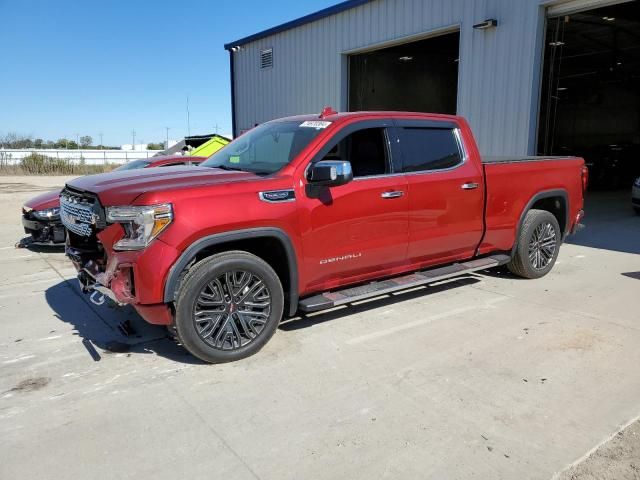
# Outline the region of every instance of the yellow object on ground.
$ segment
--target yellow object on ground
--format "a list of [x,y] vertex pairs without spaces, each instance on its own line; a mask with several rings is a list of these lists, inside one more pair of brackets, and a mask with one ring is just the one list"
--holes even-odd
[[210,140],[201,145],[190,152],[190,156],[195,156],[208,157],[232,141],[225,137],[218,135],[214,135]]

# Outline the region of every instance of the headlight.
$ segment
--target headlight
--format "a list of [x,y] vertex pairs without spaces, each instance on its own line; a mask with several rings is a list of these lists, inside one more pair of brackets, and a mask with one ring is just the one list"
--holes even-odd
[[172,204],[159,204],[161,205],[143,206],[124,206],[108,207],[106,212],[107,222],[112,223],[120,223],[123,227],[125,231],[125,236],[114,245],[114,250],[136,250],[143,249],[167,227],[173,220]]
[[639,177],[635,180],[634,185],[635,186],[639,188],[640,188],[640,177]]
[[41,220],[49,220],[59,218],[60,212],[60,207],[56,207],[52,208],[43,210],[33,211],[33,215],[37,218]]

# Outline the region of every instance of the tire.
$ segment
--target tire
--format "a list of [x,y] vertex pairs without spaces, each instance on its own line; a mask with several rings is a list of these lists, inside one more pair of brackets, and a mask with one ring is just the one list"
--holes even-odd
[[640,215],[640,207],[633,207],[636,214],[636,215]]
[[551,271],[557,259],[561,242],[561,231],[556,217],[549,211],[533,209],[526,213],[517,241],[515,252],[511,260],[507,265],[508,269],[515,275],[529,279],[534,279],[542,277]]
[[175,306],[175,327],[178,339],[189,352],[203,361],[211,363],[221,363],[235,361],[256,354],[274,334],[283,315],[284,297],[281,282],[272,267],[257,256],[241,251],[231,251],[214,255],[202,260],[193,266],[185,276],[177,292]]

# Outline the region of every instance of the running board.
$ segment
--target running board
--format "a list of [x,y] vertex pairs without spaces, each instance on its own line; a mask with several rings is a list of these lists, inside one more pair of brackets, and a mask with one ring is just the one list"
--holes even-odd
[[306,313],[314,312],[394,292],[437,282],[461,275],[503,265],[510,261],[510,257],[506,255],[493,255],[491,256],[438,268],[416,272],[403,276],[381,281],[376,281],[360,286],[332,292],[326,292],[299,300],[299,310]]

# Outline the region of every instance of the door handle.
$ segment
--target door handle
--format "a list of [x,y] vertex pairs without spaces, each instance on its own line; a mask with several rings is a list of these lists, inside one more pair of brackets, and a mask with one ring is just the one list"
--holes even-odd
[[402,191],[389,191],[381,194],[381,198],[386,199],[393,199],[402,197],[405,193]]
[[476,189],[479,187],[479,183],[471,182],[467,182],[461,186],[462,189],[467,190],[471,190]]

